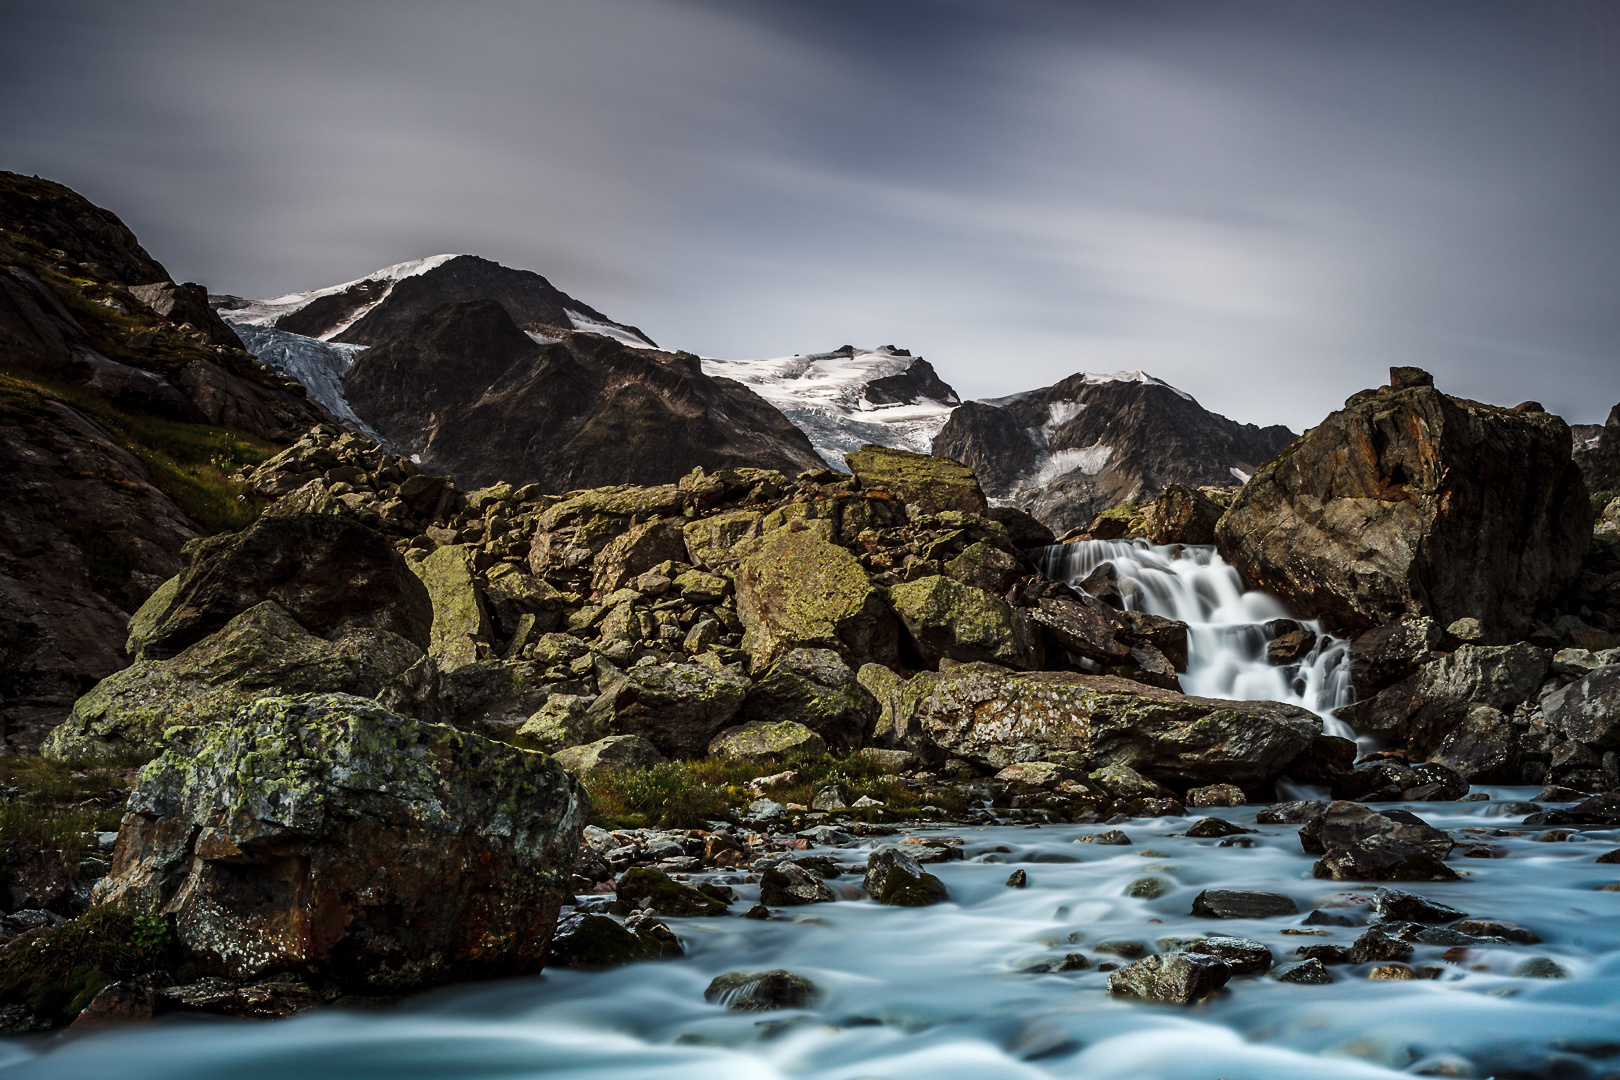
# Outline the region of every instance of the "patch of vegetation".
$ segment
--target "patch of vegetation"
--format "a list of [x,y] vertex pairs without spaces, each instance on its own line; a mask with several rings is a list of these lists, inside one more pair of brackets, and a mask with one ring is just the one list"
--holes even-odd
[[1592,492],[1590,497],[1594,518],[1600,518],[1610,502],[1620,497],[1620,489],[1608,489],[1600,491]]
[[179,944],[167,916],[134,913],[108,905],[93,910],[35,938],[0,950],[0,1004],[25,1006],[37,1016],[58,1023],[69,1023],[107,984],[154,970],[184,972],[197,967]]
[[710,759],[666,763],[642,770],[583,774],[580,778],[591,798],[590,823],[612,829],[649,827],[672,828],[701,828],[709,821],[733,818],[757,797],[747,786],[750,780],[790,771],[798,773],[794,781],[769,788],[767,796],[777,802],[809,805],[816,792],[833,783],[839,786],[850,804],[864,795],[883,803],[883,807],[840,812],[854,820],[883,820],[914,815],[926,804],[954,814],[967,809],[967,795],[954,785],[935,788],[912,787],[906,780],[888,773],[874,760],[858,752],[843,758],[826,755],[795,754],[775,763],[761,764],[729,759]]
[[123,760],[66,762],[21,755],[0,758],[0,783],[18,791],[0,807],[0,850],[9,851],[29,844],[62,851],[70,867],[89,854],[94,832],[118,830],[136,762]]
[[[116,443],[136,456],[149,470],[153,483],[209,532],[237,531],[254,522],[266,503],[230,477],[233,473],[266,460],[279,449],[273,444],[229,429],[126,412],[83,389],[0,364],[0,416],[18,420],[27,435],[60,452],[60,419],[46,402],[56,401],[74,408],[105,428]],[[104,553],[96,557],[86,550],[86,560],[98,559],[116,584],[117,565]]]

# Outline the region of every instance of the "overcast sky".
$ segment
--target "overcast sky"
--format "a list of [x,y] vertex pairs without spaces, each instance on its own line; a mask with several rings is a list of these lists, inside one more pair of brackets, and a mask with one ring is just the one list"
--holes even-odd
[[1574,422],[1600,422],[1620,396],[1620,0],[973,2],[582,0],[575,2],[0,2],[0,168],[56,178],[118,213],[177,278],[256,298],[347,281],[383,265],[442,252],[471,252],[527,269],[668,346],[731,359],[890,343],[924,354],[965,397],[994,396],[1048,384],[1077,370],[1146,369],[1237,420],[1307,427],[1398,363],[1429,367],[1445,391],[1507,405],[1532,397]]

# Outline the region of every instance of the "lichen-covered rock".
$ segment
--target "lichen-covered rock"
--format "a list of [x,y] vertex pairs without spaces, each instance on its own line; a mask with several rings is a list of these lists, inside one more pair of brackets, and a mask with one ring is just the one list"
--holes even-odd
[[925,872],[915,858],[897,847],[882,847],[868,857],[868,867],[862,884],[871,897],[881,903],[894,906],[920,907],[947,901],[948,895],[946,887],[935,875]]
[[708,746],[709,757],[729,758],[761,763],[779,760],[791,754],[820,755],[827,752],[827,743],[820,735],[801,724],[788,720],[773,723],[757,721],[723,730]]
[[839,654],[833,650],[800,648],[788,651],[760,676],[749,690],[740,715],[747,723],[792,722],[816,732],[829,744],[846,751],[860,746],[881,712],[877,699],[863,686]]
[[366,627],[388,631],[426,650],[433,616],[428,595],[386,538],[349,515],[265,516],[241,533],[220,535],[188,546],[189,563],[172,587],[158,590],[133,620],[127,650],[136,660],[165,660],[217,631],[242,612],[266,600],[274,601],[310,632],[326,635],[349,628]]
[[76,702],[70,717],[50,733],[41,751],[47,756],[64,759],[102,755],[155,754],[163,747],[167,731],[176,727],[211,727],[225,722],[239,709],[266,694],[337,692],[372,697],[401,682],[424,658],[417,645],[386,631],[356,627],[332,642],[309,633],[274,602],[264,601],[236,616],[221,630],[168,659],[140,661],[100,682]]
[[864,491],[885,491],[907,505],[929,515],[951,510],[983,516],[988,512],[988,503],[973,472],[965,466],[951,459],[869,444],[843,457]]
[[514,741],[519,745],[549,753],[554,753],[593,742],[604,737],[606,733],[594,724],[587,713],[592,699],[579,695],[557,694],[548,697],[543,705],[526,719],[514,734]]
[[597,596],[605,596],[622,587],[632,579],[666,561],[685,561],[686,551],[681,525],[668,520],[655,520],[631,528],[607,544],[597,556],[593,564],[592,589]]
[[1302,709],[1274,702],[1242,702],[1191,697],[1114,677],[1062,672],[1009,673],[965,668],[937,674],[921,673],[907,682],[896,706],[896,726],[915,731],[937,749],[997,769],[1024,760],[1071,761],[1090,770],[1120,764],[1174,790],[1221,781],[1252,789],[1272,779],[1309,748],[1321,729],[1320,719]]
[[619,735],[605,737],[590,743],[571,747],[557,752],[555,758],[563,767],[574,773],[609,771],[635,771],[663,763],[666,759],[653,744],[637,736]]
[[763,514],[757,511],[739,509],[719,513],[686,523],[682,529],[687,552],[687,560],[697,566],[713,570],[732,565],[736,562],[735,547],[745,539],[758,536]]
[[1281,596],[1291,608],[1329,617],[1342,627],[1365,630],[1405,614],[1430,616],[1442,627],[1464,617],[1478,618],[1489,640],[1511,640],[1527,628],[1537,603],[1558,595],[1578,577],[1591,537],[1591,510],[1579,467],[1571,460],[1571,437],[1566,422],[1549,413],[1489,406],[1443,395],[1418,369],[1395,368],[1388,387],[1363,392],[1259,469],[1238,495],[1216,531],[1220,551],[1249,580]]
[[1039,636],[1027,615],[994,595],[941,574],[894,586],[889,593],[890,603],[924,662],[935,667],[943,658],[963,662],[986,661],[1025,671],[1039,666],[1043,658]]
[[444,545],[409,561],[409,566],[421,581],[431,601],[432,616],[429,652],[440,669],[447,672],[485,658],[493,647],[492,627],[474,566],[473,551],[466,545]]
[[1154,544],[1214,544],[1215,529],[1224,511],[1223,507],[1199,491],[1181,484],[1171,483],[1143,510],[1141,527],[1144,537]]
[[795,531],[790,527],[779,529],[754,542],[752,551],[740,564],[735,575],[737,612],[745,630],[743,645],[756,668],[763,668],[782,654],[799,647],[832,649],[854,664],[870,661],[893,665],[897,660],[897,625],[864,571],[850,551],[809,531]]
[[1597,668],[1574,682],[1543,699],[1542,705],[1549,727],[1563,735],[1595,749],[1608,750],[1620,748],[1620,664]]
[[510,643],[526,616],[532,617],[526,632],[536,637],[555,630],[560,625],[566,605],[561,593],[546,582],[514,564],[502,562],[486,571],[483,592],[486,608],[491,618],[496,640]]
[[1186,1005],[1193,1004],[1214,995],[1229,981],[1232,971],[1226,961],[1214,956],[1178,951],[1144,958],[1110,973],[1107,982],[1108,994],[1160,1003]]
[[529,973],[541,968],[585,824],[583,796],[576,783],[552,759],[448,728],[401,717],[366,699],[333,694],[263,698],[185,746],[170,750],[143,769],[120,830],[111,873],[96,887],[95,902],[172,915],[179,940],[236,978],[289,969],[363,992],[399,992],[451,981]]
[[702,757],[713,737],[735,720],[748,691],[749,681],[723,669],[714,670],[695,664],[649,664],[633,667],[601,687],[601,693],[591,708],[591,720],[619,734],[641,736],[671,758]]

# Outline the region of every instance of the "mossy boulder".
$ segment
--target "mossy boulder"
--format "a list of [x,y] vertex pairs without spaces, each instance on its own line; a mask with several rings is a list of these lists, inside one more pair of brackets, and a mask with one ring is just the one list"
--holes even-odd
[[685,561],[686,549],[680,524],[664,520],[655,520],[631,527],[606,545],[593,562],[592,588],[595,595],[606,596],[661,563]]
[[759,535],[763,516],[760,512],[740,509],[714,514],[688,523],[682,528],[689,561],[697,566],[713,570],[731,565],[737,560],[734,550],[741,541]]
[[913,907],[927,906],[948,900],[948,891],[938,877],[924,871],[915,858],[896,847],[883,847],[874,852],[869,858],[863,886],[872,898],[885,905]]
[[859,562],[849,550],[828,541],[815,532],[786,527],[760,538],[736,572],[737,613],[745,629],[743,647],[757,670],[797,647],[832,649],[852,662],[897,663],[897,626]]
[[274,601],[309,631],[325,636],[360,627],[383,630],[428,649],[433,615],[430,598],[386,537],[347,515],[287,515],[263,517],[241,533],[218,536],[187,545],[188,564],[173,584],[157,590],[132,620],[127,649],[136,660],[164,660],[223,628],[232,618],[266,600]]
[[787,720],[776,722],[752,722],[723,730],[708,746],[709,757],[729,758],[762,763],[780,760],[791,754],[826,754],[828,744],[820,735],[802,724]]
[[669,757],[684,758],[702,757],[711,739],[735,719],[748,691],[749,681],[723,669],[715,671],[697,664],[646,664],[633,667],[605,684],[590,711],[591,722],[601,724],[618,734],[641,736]]
[[977,541],[966,547],[960,554],[946,562],[943,567],[946,574],[960,583],[981,589],[993,596],[1002,596],[1028,573],[1025,567],[1017,557],[998,547],[983,541]]
[[666,759],[656,746],[645,739],[631,735],[606,736],[593,742],[568,748],[555,753],[556,760],[571,772],[580,773],[619,771],[635,771],[663,763]]
[[948,458],[917,454],[894,448],[866,445],[859,450],[845,455],[846,462],[864,490],[886,492],[907,505],[930,515],[950,509],[983,516],[988,510],[987,501],[973,472],[961,463]]
[[643,906],[642,901],[647,901],[645,906],[660,914],[670,916],[721,916],[727,913],[727,903],[689,886],[676,882],[663,872],[651,867],[635,867],[626,871],[618,880],[614,907],[622,913],[627,913]]
[[987,592],[942,575],[933,575],[890,588],[889,601],[924,662],[933,667],[943,658],[963,662],[986,661],[1024,670],[1039,667],[1043,658],[1039,631],[1026,614]]
[[442,671],[450,671],[487,657],[493,646],[492,628],[479,580],[474,568],[473,549],[467,545],[444,545],[410,560],[409,565],[424,586],[431,603],[432,617],[428,651]]
[[76,702],[68,719],[50,733],[41,751],[45,756],[63,759],[103,755],[156,754],[163,748],[169,730],[178,726],[206,728],[226,722],[238,709],[266,694],[341,692],[371,697],[401,683],[424,659],[419,647],[387,631],[356,627],[332,642],[310,633],[275,603],[266,600],[231,619],[223,629],[169,659],[139,661],[101,681]]
[[576,782],[553,759],[450,728],[402,717],[367,699],[338,694],[265,697],[144,767],[121,827],[111,873],[96,886],[94,903],[171,916],[179,941],[227,975],[244,979],[273,971],[293,971],[358,992],[398,993],[447,982],[531,973],[540,969],[568,884],[584,823],[584,798]]
[[1214,544],[1215,529],[1224,511],[1223,507],[1196,489],[1181,484],[1171,483],[1144,510],[1142,516],[1142,533],[1153,544]]
[[493,623],[492,630],[497,640],[510,643],[519,630],[525,615],[532,617],[527,629],[529,634],[537,636],[552,632],[560,625],[566,605],[565,599],[560,592],[542,579],[511,563],[502,562],[492,567],[485,574],[483,588],[486,609]]
[[589,707],[593,699],[587,697],[567,694],[554,694],[515,731],[513,741],[522,746],[551,753],[593,742],[607,734],[593,724],[589,716]]
[[800,648],[787,652],[764,672],[749,691],[740,716],[749,724],[792,722],[818,734],[826,743],[846,751],[860,746],[880,714],[877,699],[860,682],[838,653],[832,650]]

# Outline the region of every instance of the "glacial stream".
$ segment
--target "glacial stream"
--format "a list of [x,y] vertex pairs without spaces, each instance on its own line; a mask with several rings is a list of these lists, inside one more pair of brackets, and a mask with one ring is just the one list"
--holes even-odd
[[[1326,1080],[1414,1075],[1579,1078],[1620,1075],[1620,890],[1620,867],[1593,861],[1620,844],[1620,831],[1583,831],[1560,843],[1538,842],[1547,829],[1520,826],[1532,789],[1476,788],[1488,801],[1408,804],[1408,808],[1464,843],[1493,845],[1495,858],[1452,857],[1462,881],[1405,887],[1474,915],[1521,923],[1543,941],[1458,950],[1419,944],[1409,963],[1437,977],[1402,981],[1368,980],[1372,965],[1334,965],[1331,985],[1286,984],[1262,974],[1234,978],[1216,999],[1187,1009],[1110,999],[1102,966],[1161,948],[1160,939],[1225,934],[1262,941],[1281,965],[1307,944],[1349,944],[1364,927],[1307,924],[1307,914],[1356,889],[1314,879],[1295,826],[1255,824],[1259,805],[1119,823],[1131,843],[1114,847],[1074,841],[1102,826],[951,826],[922,832],[960,838],[965,859],[931,865],[950,891],[949,902],[922,909],[885,908],[863,897],[857,866],[881,840],[862,839],[822,850],[851,871],[829,881],[841,902],[782,909],[775,920],[668,919],[688,950],[685,958],[600,973],[549,971],[540,977],[438,991],[383,1011],[324,1010],[276,1024],[166,1019],[121,1030],[0,1042],[0,1079],[237,1080],[499,1080],[539,1076],[608,1080],[1109,1078]],[[1256,667],[1252,625],[1284,615],[1269,599],[1238,592],[1235,577],[1206,552],[1139,548],[1114,560],[1141,583],[1144,608],[1191,622],[1194,661],[1186,689],[1207,695],[1275,697],[1325,711],[1343,691],[1341,644],[1329,642],[1291,671]],[[822,992],[814,1006],[768,1013],[734,1013],[703,999],[709,981],[725,971],[781,968],[809,977]],[[1204,888],[1266,889],[1294,898],[1299,915],[1217,921],[1191,917],[1192,899]],[[1248,848],[1181,836],[1197,817],[1212,814],[1257,830]],[[741,873],[692,875],[736,888],[738,914],[759,897]],[[1086,958],[1083,971],[1033,971],[1073,953]],[[1008,888],[1009,871],[1026,870],[1027,888]]]

